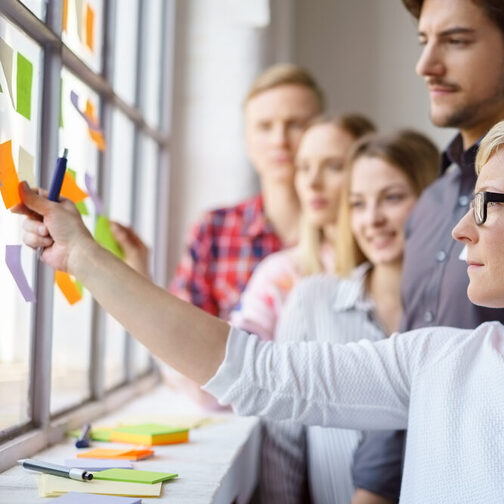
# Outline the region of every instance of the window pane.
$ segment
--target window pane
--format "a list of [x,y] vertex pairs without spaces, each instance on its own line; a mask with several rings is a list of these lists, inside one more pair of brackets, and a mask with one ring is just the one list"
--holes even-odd
[[142,60],[141,93],[141,108],[145,116],[147,122],[151,125],[156,127],[160,124],[161,106],[161,95],[162,63],[161,59],[162,55],[162,37],[163,7],[162,0],[150,0],[147,2],[142,2],[142,6],[145,10],[144,37]]
[[46,0],[20,0],[21,4],[22,3],[37,16],[40,20],[45,20],[46,12]]
[[[125,225],[131,225],[131,217],[133,177],[133,155],[134,125],[120,111],[114,110],[112,120],[111,157],[110,210],[110,218]],[[126,330],[112,317],[106,314],[105,357],[105,388],[109,389],[126,380],[125,356]]]
[[63,0],[62,40],[68,47],[94,71],[100,72],[102,68],[103,24],[104,9],[103,8],[103,0]]
[[[82,298],[72,305],[59,286],[55,285],[53,316],[53,352],[51,404],[51,412],[55,413],[81,402],[90,396],[89,378],[92,323],[92,296],[84,289],[82,293]],[[62,109],[59,138],[60,153],[65,148],[69,148],[68,161],[68,168],[75,178],[76,183],[81,189],[86,190],[86,174],[92,181],[95,190],[98,171],[98,147],[96,141],[92,139],[88,124],[82,113],[99,118],[99,96],[64,68],[62,75]],[[95,203],[87,197],[80,206],[84,221],[90,230],[94,230],[96,212]],[[69,295],[80,287],[70,279],[71,288]]]
[[[17,171],[19,179],[28,179],[33,185],[39,178],[39,161],[40,105],[42,57],[40,47],[0,16],[0,156],[3,172],[9,164],[13,172]],[[28,421],[30,415],[28,398],[30,349],[30,338],[33,322],[33,304],[26,302],[11,273],[12,262],[8,268],[5,260],[7,248],[16,255],[22,241],[21,218],[6,210],[4,203],[0,201],[0,307],[1,318],[0,339],[0,429]],[[21,265],[29,287],[34,288],[35,268],[34,253],[24,245],[21,249]]]
[[137,49],[139,5],[138,0],[118,0],[116,3],[116,17],[114,46],[116,51],[114,57],[114,72],[113,85],[116,92],[123,99],[130,104],[135,104],[135,99],[137,75]]
[[[157,192],[158,186],[157,182],[158,164],[158,148],[156,143],[150,138],[144,135],[140,135],[140,143],[139,162],[137,168],[137,214],[135,220],[135,225],[141,238],[149,247],[151,251],[151,272],[154,262],[154,258],[157,228],[156,210],[157,204]],[[135,375],[141,374],[150,368],[150,354],[142,345],[135,341],[132,343],[132,357],[133,371]]]

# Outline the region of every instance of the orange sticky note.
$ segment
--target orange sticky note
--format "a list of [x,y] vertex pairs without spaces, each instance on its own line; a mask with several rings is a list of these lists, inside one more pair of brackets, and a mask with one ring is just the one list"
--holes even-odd
[[118,449],[100,448],[96,448],[83,453],[78,453],[76,457],[81,458],[116,459],[135,460],[140,460],[148,457],[154,454],[154,451],[149,449]]
[[12,155],[12,146],[10,140],[0,145],[0,191],[6,208],[8,209],[22,202],[19,193],[19,181]]
[[97,146],[100,151],[104,151],[106,147],[105,140],[103,135],[100,131],[89,129],[89,133],[91,138]]
[[62,30],[66,32],[67,31],[68,21],[68,0],[63,0],[63,15],[62,26]]
[[94,11],[88,4],[86,7],[86,44],[92,52],[94,50],[94,20],[95,16]]
[[71,278],[69,274],[61,271],[55,271],[55,282],[71,306],[82,299],[82,295],[75,281]]
[[77,203],[84,200],[88,196],[86,192],[82,191],[77,184],[74,179],[68,171],[65,172],[63,183],[60,194],[63,197],[70,199],[72,202]]

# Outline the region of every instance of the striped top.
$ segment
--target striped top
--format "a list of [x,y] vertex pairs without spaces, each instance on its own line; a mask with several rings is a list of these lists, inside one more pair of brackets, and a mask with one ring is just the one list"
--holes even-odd
[[[373,322],[371,314],[373,306],[365,291],[365,280],[370,264],[364,264],[357,268],[351,277],[342,279],[327,275],[316,275],[301,281],[291,293],[284,308],[276,334],[276,341],[305,341],[312,340],[345,343],[365,338],[375,341],[385,337],[383,331]],[[285,475],[277,479],[278,493],[287,496],[285,502],[299,502],[307,471],[312,504],[348,504],[351,500],[354,490],[351,471],[354,454],[363,436],[361,431],[312,427],[305,429],[289,424],[281,423],[269,429],[275,440],[283,446],[287,442],[301,446],[305,446],[305,450],[282,450],[275,460],[276,469],[274,474]]]

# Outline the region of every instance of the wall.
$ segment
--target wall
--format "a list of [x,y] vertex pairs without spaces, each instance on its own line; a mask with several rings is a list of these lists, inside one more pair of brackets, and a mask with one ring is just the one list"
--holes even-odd
[[245,157],[242,136],[242,100],[253,77],[269,64],[282,61],[292,61],[306,67],[315,74],[327,92],[331,113],[359,112],[369,115],[383,130],[404,126],[417,128],[429,134],[443,147],[454,132],[433,128],[428,115],[428,97],[422,80],[415,75],[414,66],[420,51],[416,35],[416,23],[406,11],[399,0],[270,0],[270,26],[257,27],[237,17],[233,11],[240,4],[263,3],[267,0],[179,0],[177,4],[173,132],[169,229],[169,257],[168,274],[172,272],[182,249],[184,236],[189,226],[204,210],[215,206],[231,204],[257,191],[257,180]]

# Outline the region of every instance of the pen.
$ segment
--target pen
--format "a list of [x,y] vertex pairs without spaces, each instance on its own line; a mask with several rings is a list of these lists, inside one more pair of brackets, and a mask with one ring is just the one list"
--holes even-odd
[[[51,201],[58,201],[63,182],[67,164],[68,149],[65,147],[62,157],[58,158],[56,163],[56,167],[54,171],[49,192],[48,199]],[[37,251],[37,259],[39,259],[44,249],[40,247]]]
[[91,424],[87,423],[83,425],[83,427],[82,431],[78,439],[76,440],[75,445],[76,448],[85,448],[89,447],[90,443],[89,444],[91,428]]
[[74,468],[70,468],[63,466],[31,459],[24,459],[17,462],[26,469],[68,478],[80,481],[88,481],[93,479],[93,474],[85,470]]
[[64,148],[63,156],[57,159],[56,166],[50,188],[49,193],[48,199],[51,201],[58,201],[67,165],[67,161],[68,149]]

